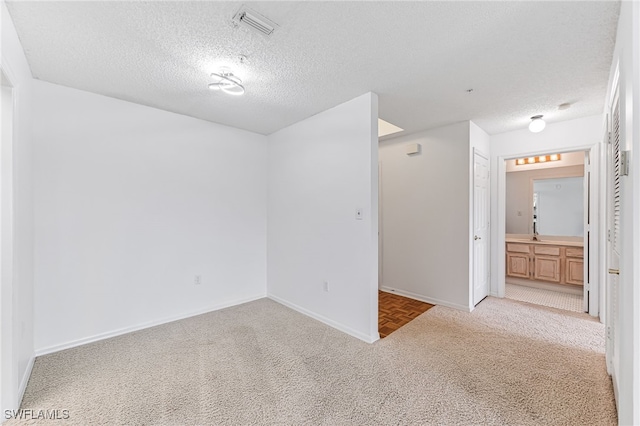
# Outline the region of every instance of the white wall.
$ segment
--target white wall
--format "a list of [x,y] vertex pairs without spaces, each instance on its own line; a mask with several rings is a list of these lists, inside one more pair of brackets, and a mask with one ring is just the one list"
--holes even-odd
[[[506,234],[530,234],[533,232],[532,227],[532,194],[531,182],[535,179],[546,179],[562,177],[579,176],[584,176],[584,165],[577,165],[573,166],[537,169],[524,171],[508,172],[506,176],[506,204],[505,208],[506,218]],[[584,152],[577,153],[584,159]],[[513,161],[508,160],[507,165]],[[580,224],[583,220],[581,215]]]
[[[44,353],[157,323],[265,296],[266,250],[266,137],[248,132],[86,92],[34,80],[34,115],[36,232],[35,299],[36,324],[35,343],[38,353]],[[202,285],[194,285],[194,275],[202,275]]]
[[[283,129],[269,136],[268,160],[269,174],[268,209],[268,291],[269,297],[366,341],[378,340],[377,319],[377,171],[377,95],[369,93]],[[356,208],[362,208],[363,220],[356,220]],[[324,281],[328,282],[329,291],[324,291]]]
[[504,233],[506,226],[505,204],[506,170],[505,159],[512,159],[525,156],[584,150],[601,144],[604,133],[604,118],[601,114],[562,122],[549,124],[542,133],[533,133],[526,129],[503,133],[491,136],[491,276],[491,294],[496,296],[503,297],[505,273]]
[[[394,138],[380,143],[382,241],[383,259],[381,288],[429,302],[466,310],[470,309],[470,232],[470,166],[470,122],[464,122],[411,135]],[[406,155],[407,144],[421,143],[420,154]],[[476,135],[478,145],[482,143],[482,135]]]
[[[619,74],[621,114],[621,149],[630,151],[631,166],[629,176],[621,177],[621,247],[619,297],[619,316],[613,321],[619,326],[618,345],[613,362],[614,385],[618,399],[618,413],[619,423],[625,425],[640,424],[640,344],[640,246],[640,69],[640,2],[622,2],[616,44],[610,76],[608,100],[605,106],[608,112],[610,105],[611,92],[617,67],[619,67]],[[611,326],[611,319],[607,318],[607,324]]]
[[34,327],[33,306],[33,206],[31,116],[31,73],[16,32],[4,2],[0,2],[1,34],[1,67],[13,86],[14,111],[13,116],[13,141],[2,140],[2,154],[10,154],[10,158],[2,158],[2,193],[3,225],[2,233],[4,257],[10,261],[8,265],[3,264],[3,276],[0,311],[2,311],[1,371],[2,383],[0,407],[4,409],[14,409],[18,407],[28,379],[34,357],[33,332]]

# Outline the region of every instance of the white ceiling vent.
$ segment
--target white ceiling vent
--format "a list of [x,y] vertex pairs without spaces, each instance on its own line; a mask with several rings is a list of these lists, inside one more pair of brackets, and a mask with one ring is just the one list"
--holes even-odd
[[243,5],[237,13],[232,17],[232,22],[236,27],[242,24],[259,32],[264,35],[269,36],[273,33],[278,26],[276,23],[251,9],[250,9]]

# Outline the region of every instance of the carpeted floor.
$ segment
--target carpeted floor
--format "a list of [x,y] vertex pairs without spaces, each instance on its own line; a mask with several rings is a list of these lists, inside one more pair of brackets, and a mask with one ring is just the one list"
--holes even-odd
[[580,313],[584,312],[583,307],[583,296],[579,295],[555,291],[512,284],[507,283],[505,287],[505,297],[510,299],[522,301],[539,305],[566,310]]
[[613,425],[617,423],[611,383],[605,369],[603,325],[584,314],[572,314],[504,299],[487,298],[472,314],[436,306],[385,339],[369,345],[266,299],[102,341],[38,358],[21,408],[70,410],[68,421],[10,422],[6,425],[26,424],[123,425],[239,425],[262,424],[295,425],[467,425],[490,424],[516,425],[581,424]]

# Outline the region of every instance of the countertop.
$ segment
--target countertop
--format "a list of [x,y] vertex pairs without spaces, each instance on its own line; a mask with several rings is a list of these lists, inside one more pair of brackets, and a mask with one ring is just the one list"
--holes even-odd
[[511,243],[533,244],[542,245],[551,245],[564,246],[579,247],[583,247],[583,241],[577,241],[555,240],[546,239],[543,237],[538,237],[540,241],[532,241],[531,237],[527,238],[513,237],[506,237],[504,242]]

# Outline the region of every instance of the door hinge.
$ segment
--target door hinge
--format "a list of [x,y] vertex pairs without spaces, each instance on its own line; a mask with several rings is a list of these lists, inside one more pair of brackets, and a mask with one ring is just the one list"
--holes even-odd
[[629,155],[630,151],[620,151],[620,175],[623,176],[628,176],[629,174]]
[[607,239],[610,243],[611,239],[611,231],[612,230],[608,229],[607,234]]
[[611,137],[611,133],[609,130],[607,140],[608,145],[609,144],[613,143],[612,142]]
[[611,326],[608,326],[606,330],[606,336],[607,340],[611,340]]
[[584,286],[587,291],[591,290],[590,289],[590,284],[591,283],[588,282],[584,283]]

